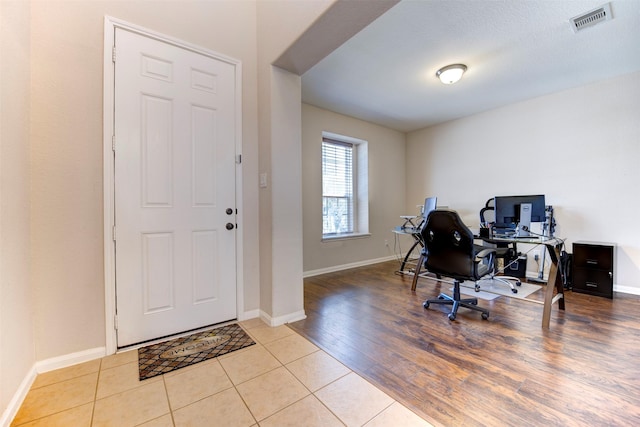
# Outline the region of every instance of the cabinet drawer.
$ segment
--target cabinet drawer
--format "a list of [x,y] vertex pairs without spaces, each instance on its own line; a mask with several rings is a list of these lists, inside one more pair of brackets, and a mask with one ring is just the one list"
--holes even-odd
[[613,270],[613,247],[611,246],[583,245],[574,243],[573,248],[573,264],[575,267],[588,268],[611,271]]
[[573,274],[573,291],[612,298],[613,298],[613,282],[611,272],[607,271],[576,267],[574,265]]

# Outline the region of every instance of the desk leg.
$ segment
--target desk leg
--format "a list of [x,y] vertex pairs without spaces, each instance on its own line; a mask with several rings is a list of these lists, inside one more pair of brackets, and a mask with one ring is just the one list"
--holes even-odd
[[[561,246],[546,245],[552,262],[550,269],[544,301],[542,325],[543,328],[549,328],[550,322],[551,309],[554,302],[559,301],[559,309],[565,310],[564,289],[561,278],[558,274],[558,267],[559,263]],[[554,293],[556,294],[554,298]]]
[[420,240],[416,238],[415,242],[414,243],[406,254],[401,264],[400,269],[401,272],[404,272],[408,263],[410,258],[413,256],[415,256],[414,251],[415,249],[421,250],[423,246]]
[[424,258],[421,250],[421,253],[419,257],[418,262],[414,271],[414,273],[411,290],[415,292],[417,285],[418,278],[422,268],[422,266],[424,262]]

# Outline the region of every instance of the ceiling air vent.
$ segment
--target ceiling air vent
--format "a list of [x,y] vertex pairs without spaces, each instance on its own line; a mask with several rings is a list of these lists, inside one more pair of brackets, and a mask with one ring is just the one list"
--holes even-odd
[[608,3],[598,8],[581,15],[575,17],[570,19],[570,23],[575,34],[576,33],[584,29],[595,25],[608,20],[612,19],[610,3]]

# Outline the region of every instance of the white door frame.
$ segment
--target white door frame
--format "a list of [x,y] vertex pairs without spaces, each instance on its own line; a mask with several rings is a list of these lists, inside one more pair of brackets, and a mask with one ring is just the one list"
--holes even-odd
[[115,243],[113,239],[114,222],[114,155],[113,146],[114,124],[114,88],[115,80],[113,60],[113,52],[115,29],[120,28],[216,59],[233,65],[235,69],[236,120],[235,124],[236,184],[235,194],[238,213],[236,218],[239,226],[236,230],[236,263],[237,315],[239,320],[244,312],[243,251],[242,169],[241,160],[242,146],[242,95],[241,88],[242,70],[240,61],[168,36],[149,30],[109,16],[105,16],[104,27],[104,64],[103,97],[103,165],[104,231],[104,258],[106,350],[107,356],[117,352],[117,338],[115,325],[116,305],[115,258]]

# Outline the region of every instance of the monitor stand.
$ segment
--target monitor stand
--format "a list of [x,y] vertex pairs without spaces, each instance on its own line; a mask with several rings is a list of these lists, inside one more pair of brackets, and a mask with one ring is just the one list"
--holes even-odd
[[530,236],[531,219],[532,203],[522,203],[520,206],[520,214],[519,221],[516,234],[517,237],[526,237]]

